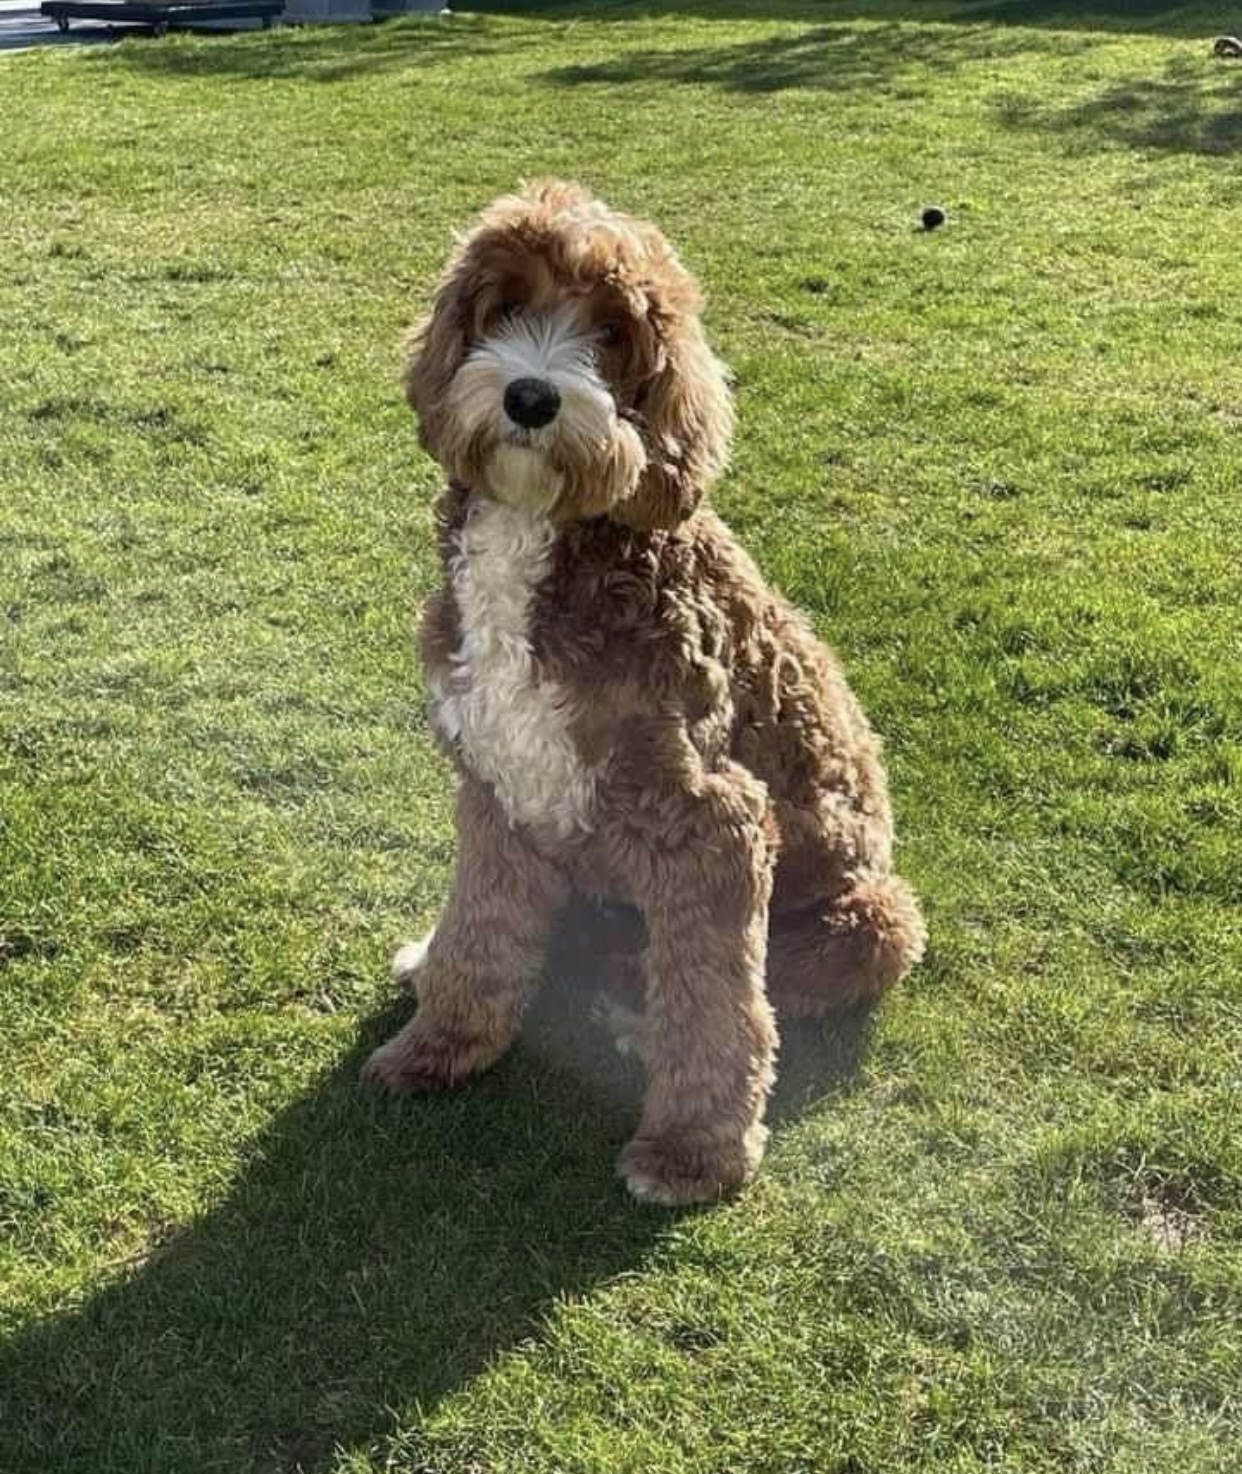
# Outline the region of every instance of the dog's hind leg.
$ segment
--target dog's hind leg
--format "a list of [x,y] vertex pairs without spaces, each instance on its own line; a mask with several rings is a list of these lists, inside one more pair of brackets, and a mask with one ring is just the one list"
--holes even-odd
[[450,896],[422,959],[408,948],[398,954],[397,964],[410,978],[420,999],[417,1014],[395,1037],[373,1053],[364,1068],[364,1079],[393,1091],[413,1091],[454,1085],[494,1063],[504,1053],[516,1034],[527,996],[540,974],[553,920],[568,895],[568,886],[558,870],[529,847],[499,809],[490,788],[466,778],[458,794],[457,827],[460,849]]
[[916,899],[906,882],[893,874],[859,877],[838,894],[771,918],[768,950],[767,987],[773,1006],[784,1017],[812,1017],[873,999],[906,974],[922,956],[926,930]]

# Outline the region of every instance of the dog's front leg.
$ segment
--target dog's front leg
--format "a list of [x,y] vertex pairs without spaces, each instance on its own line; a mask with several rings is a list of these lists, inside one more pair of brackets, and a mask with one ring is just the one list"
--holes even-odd
[[497,1061],[514,1039],[528,993],[539,975],[553,918],[569,892],[562,875],[527,844],[502,813],[489,787],[467,777],[459,790],[457,806],[458,859],[448,902],[418,967],[415,981],[419,1002],[417,1014],[399,1033],[372,1054],[363,1069],[364,1078],[393,1091],[413,1091],[454,1085]]
[[645,913],[648,931],[646,1011],[643,1056],[649,1078],[639,1130],[621,1154],[618,1168],[635,1196],[669,1205],[714,1200],[750,1179],[761,1159],[767,1135],[762,1116],[773,1076],[776,1030],[764,990],[767,920],[774,855],[764,820],[768,797],[762,787],[740,767],[704,777],[693,792],[662,797],[659,817],[628,837],[634,892]]

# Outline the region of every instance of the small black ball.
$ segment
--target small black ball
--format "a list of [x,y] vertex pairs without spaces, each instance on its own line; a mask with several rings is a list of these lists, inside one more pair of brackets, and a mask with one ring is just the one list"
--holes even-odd
[[947,219],[946,211],[938,205],[928,205],[922,212],[921,216],[923,227],[929,231],[933,230],[944,224]]

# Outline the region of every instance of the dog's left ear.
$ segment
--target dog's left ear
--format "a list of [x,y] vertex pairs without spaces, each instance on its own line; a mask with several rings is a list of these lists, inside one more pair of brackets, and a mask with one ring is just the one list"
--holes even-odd
[[659,367],[641,391],[636,406],[641,418],[648,464],[633,495],[613,509],[612,517],[643,530],[675,527],[692,514],[727,463],[734,422],[733,404],[725,369],[709,347],[697,315],[682,316],[663,336]]

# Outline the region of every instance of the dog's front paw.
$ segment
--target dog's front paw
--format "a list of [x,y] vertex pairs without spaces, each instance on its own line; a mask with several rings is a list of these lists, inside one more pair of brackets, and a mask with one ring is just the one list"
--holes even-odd
[[361,1077],[364,1083],[395,1094],[422,1092],[452,1088],[491,1062],[501,1050],[483,1040],[420,1028],[417,1017],[390,1041],[373,1052],[363,1067]]
[[668,1206],[676,1206],[717,1201],[738,1189],[753,1176],[762,1157],[767,1131],[762,1125],[754,1125],[741,1141],[723,1139],[706,1131],[687,1129],[652,1137],[636,1136],[622,1151],[617,1167],[631,1193],[641,1200]]

